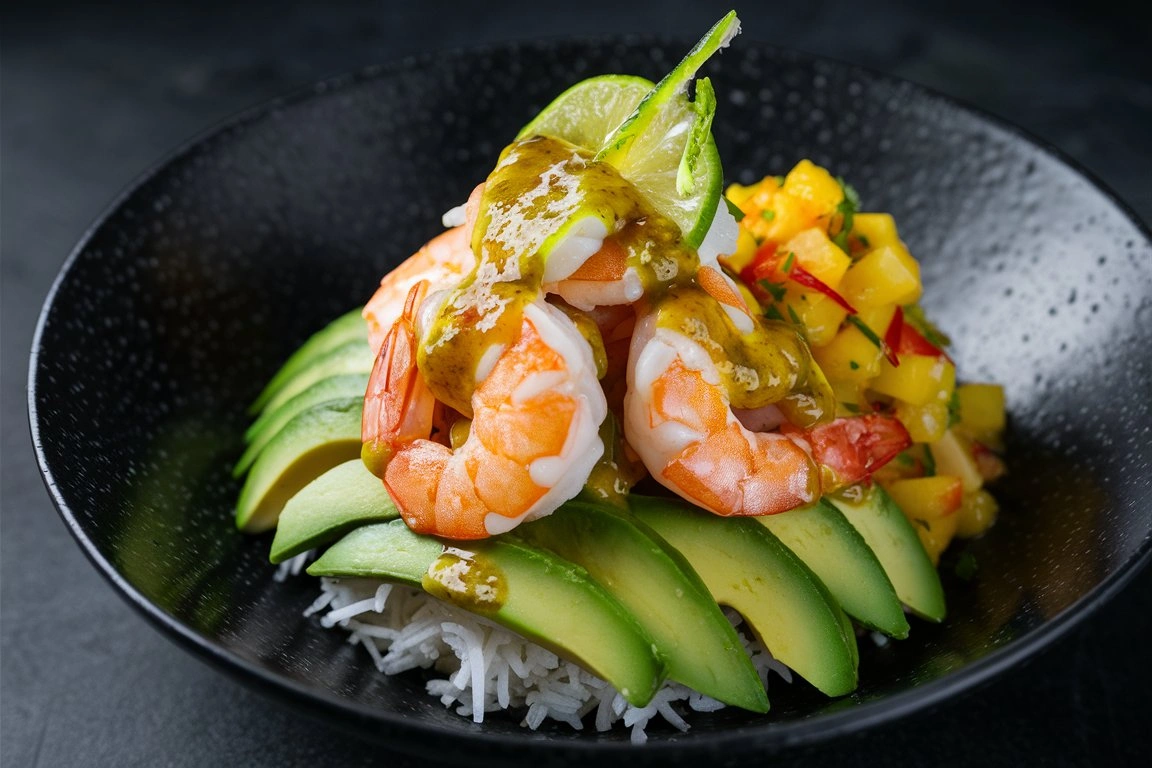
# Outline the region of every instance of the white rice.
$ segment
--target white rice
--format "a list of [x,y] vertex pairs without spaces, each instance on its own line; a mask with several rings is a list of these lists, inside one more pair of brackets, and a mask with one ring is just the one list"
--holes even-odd
[[[339,626],[350,633],[349,643],[363,645],[379,672],[390,675],[418,668],[432,669],[444,676],[428,680],[426,691],[461,715],[482,723],[486,712],[511,709],[526,710],[521,725],[535,730],[548,718],[582,730],[585,716],[592,713],[593,728],[605,732],[619,722],[631,729],[631,740],[638,744],[648,739],[644,729],[656,717],[683,732],[690,727],[684,716],[688,711],[712,712],[725,706],[720,702],[671,681],[665,683],[646,707],[632,707],[610,684],[549,651],[485,619],[426,595],[420,590],[368,580],[322,578],[320,596],[305,612],[305,617],[323,612],[320,621],[325,628]],[[790,682],[792,673],[742,628],[739,615],[725,608],[765,686],[771,671]]]

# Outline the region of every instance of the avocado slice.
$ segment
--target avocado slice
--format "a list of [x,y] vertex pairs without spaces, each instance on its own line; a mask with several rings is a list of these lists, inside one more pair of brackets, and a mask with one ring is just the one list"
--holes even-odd
[[245,532],[258,533],[274,527],[286,502],[307,484],[331,467],[360,456],[362,398],[346,398],[317,405],[297,415],[271,440],[254,463],[239,496],[236,513],[236,526]]
[[323,354],[353,339],[358,339],[367,342],[367,325],[362,316],[362,308],[357,308],[341,316],[313,335],[296,350],[272,378],[249,408],[249,413],[253,415],[263,410],[274,395],[289,381]]
[[828,696],[849,694],[857,685],[858,652],[851,623],[817,577],[763,525],[746,518],[727,518],[716,516],[675,499],[645,497],[632,494],[630,501],[633,513],[682,553],[706,584],[717,602],[737,609],[775,657]]
[[667,663],[669,677],[715,699],[756,712],[767,712],[769,703],[764,687],[736,632],[720,610],[706,586],[682,555],[638,519],[626,519],[621,512],[602,505],[574,501],[564,504],[551,515],[520,526],[514,532],[519,539],[551,551],[585,568],[589,574],[633,613],[655,641],[656,647]]
[[913,613],[925,619],[936,622],[942,621],[946,613],[945,599],[939,576],[912,525],[897,505],[879,485],[874,484],[870,489],[859,485],[826,497],[858,531],[883,567],[899,598]]
[[370,473],[360,459],[354,459],[333,467],[312,481],[287,501],[280,515],[271,549],[270,558],[271,563],[279,563],[306,551],[338,539],[349,531],[364,524],[389,521],[398,517],[399,512],[380,479]]
[[374,363],[374,357],[367,342],[361,339],[352,339],[324,352],[313,358],[307,366],[300,370],[280,387],[264,406],[264,412],[271,414],[295,397],[324,379],[343,374],[370,374]]
[[357,397],[363,398],[369,376],[365,372],[332,376],[321,380],[272,411],[265,411],[245,434],[249,444],[244,453],[233,468],[233,477],[239,477],[244,474],[270,440],[295,416],[313,406],[327,401]]
[[653,641],[632,614],[580,567],[542,549],[504,538],[445,544],[435,538],[412,533],[401,519],[357,528],[333,545],[307,571],[317,576],[378,578],[420,588],[432,595],[495,622],[571,660],[614,685],[631,705],[645,706],[664,680],[664,663],[654,650]]
[[907,638],[909,626],[900,601],[893,586],[876,556],[863,538],[839,510],[825,499],[815,504],[778,514],[752,518],[763,525],[810,568],[824,584],[844,611],[863,625],[899,639]]

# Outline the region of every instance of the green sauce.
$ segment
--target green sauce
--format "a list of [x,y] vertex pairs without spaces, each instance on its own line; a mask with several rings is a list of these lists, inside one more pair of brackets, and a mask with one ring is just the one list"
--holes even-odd
[[701,288],[695,285],[678,286],[667,293],[656,306],[656,325],[672,329],[694,340],[709,353],[717,367],[726,386],[732,407],[740,409],[754,409],[778,402],[806,381],[812,362],[806,343],[789,324],[763,320],[749,333],[741,333],[730,320],[722,306]]
[[446,547],[443,553],[431,564],[421,580],[422,589],[433,596],[452,603],[471,611],[482,613],[495,613],[506,603],[508,587],[504,574],[490,559],[479,553],[466,551],[452,547]]
[[[733,408],[756,409],[794,396],[787,406],[793,410],[824,408],[832,393],[822,378],[808,376],[815,367],[805,342],[789,324],[763,320],[747,335],[736,328],[720,305],[695,282],[699,261],[695,251],[682,245],[678,225],[656,212],[639,191],[607,163],[593,161],[590,153],[562,140],[536,136],[507,146],[486,184],[472,241],[477,267],[448,296],[426,332],[419,351],[418,365],[434,396],[467,417],[472,417],[471,401],[479,362],[492,345],[511,345],[519,334],[524,308],[540,295],[547,256],[577,221],[589,216],[598,218],[625,254],[627,266],[640,275],[645,301],[658,313],[657,324],[684,333],[707,349],[723,376]],[[597,371],[603,376],[603,344],[590,321],[576,324],[598,354]],[[603,490],[616,483],[606,470],[596,485]]]
[[675,223],[657,213],[636,188],[607,163],[592,161],[590,153],[558,139],[535,136],[508,146],[487,181],[471,246],[478,260],[473,272],[452,290],[424,337],[417,362],[432,392],[440,400],[469,417],[478,363],[491,345],[511,343],[519,334],[523,309],[540,294],[547,255],[565,237],[573,223],[590,215],[600,219],[609,233],[625,250],[628,265],[638,271],[646,292],[657,292],[664,286],[691,279],[699,263],[694,252],[680,245],[680,232]]

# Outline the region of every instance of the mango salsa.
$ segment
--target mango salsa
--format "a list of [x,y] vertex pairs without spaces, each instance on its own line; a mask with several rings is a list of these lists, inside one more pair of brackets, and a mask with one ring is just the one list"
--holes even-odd
[[881,350],[855,325],[846,325],[839,330],[828,344],[811,349],[813,356],[829,381],[846,381],[862,383],[872,379],[879,373],[883,355]]
[[864,251],[885,246],[904,246],[898,236],[894,218],[888,213],[857,213],[854,217],[854,222],[851,232],[853,237]]
[[801,161],[786,175],[783,189],[787,194],[801,201],[809,214],[814,217],[831,216],[844,198],[844,192],[839,182],[826,170],[806,159]]
[[998,513],[998,505],[994,497],[987,491],[982,489],[969,493],[965,493],[961,506],[956,515],[957,521],[956,535],[965,538],[972,538],[985,532],[996,520]]
[[957,513],[963,503],[963,488],[959,478],[939,475],[935,476],[893,481],[888,488],[888,493],[913,524],[931,558],[936,562],[957,531],[959,520]]
[[[945,351],[949,340],[932,325],[917,304],[923,292],[920,266],[901,239],[892,214],[858,211],[859,195],[841,180],[808,160],[802,160],[784,177],[768,177],[748,187],[733,185],[726,194],[744,213],[735,254],[724,259],[725,266],[745,279],[747,296],[761,302],[767,318],[795,324],[808,342],[817,373],[822,373],[834,398],[837,418],[874,414],[900,421],[913,444],[870,476],[887,489],[914,524],[934,563],[955,535],[977,536],[996,519],[996,502],[984,486],[1006,470],[997,453],[1005,424],[1004,391],[995,384],[957,384],[957,367]],[[789,401],[776,403],[792,427],[805,429]]]
[[848,255],[830,240],[825,230],[814,227],[800,232],[781,245],[779,251],[785,254],[795,254],[795,261],[808,272],[830,288],[836,289],[851,265],[851,260]]
[[[804,290],[796,286],[791,286],[786,289],[783,302],[802,322],[806,330],[808,342],[811,347],[825,346],[835,337],[847,314],[846,310],[829,297],[819,292]],[[791,317],[791,313],[785,312],[786,316]]]
[[847,270],[840,289],[845,298],[857,308],[908,304],[918,300],[922,292],[919,267],[901,243],[886,245],[868,251]]
[[1005,401],[1003,387],[993,384],[970,383],[958,386],[957,391],[960,407],[960,417],[961,423],[974,439],[994,446],[999,444],[1001,434],[1005,427]]
[[913,405],[923,405],[935,401],[947,404],[951,397],[955,382],[955,366],[945,358],[941,357],[908,354],[898,356],[899,366],[894,366],[886,360],[882,362],[878,374],[869,384],[870,389]]

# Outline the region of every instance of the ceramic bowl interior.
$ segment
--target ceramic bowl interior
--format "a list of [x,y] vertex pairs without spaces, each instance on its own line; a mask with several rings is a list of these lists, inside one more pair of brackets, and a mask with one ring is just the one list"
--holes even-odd
[[[549,726],[530,734],[509,717],[492,716],[481,727],[442,708],[415,672],[388,679],[375,674],[367,654],[300,614],[318,592],[310,578],[275,584],[266,559],[270,538],[239,535],[231,520],[238,487],[229,470],[241,451],[246,406],[283,359],[311,332],[368,297],[380,276],[439,230],[440,213],[464,200],[520,126],[568,84],[594,74],[619,71],[657,78],[672,66],[683,48],[633,41],[616,43],[543,43],[428,58],[344,78],[251,112],[180,151],[125,194],[87,236],[64,269],[45,307],[32,362],[30,399],[34,437],[51,494],[86,552],[132,603],[174,637],[247,680],[404,748],[465,755],[482,742],[490,754],[635,757],[624,731],[598,735]],[[810,158],[852,181],[868,210],[891,211],[923,269],[926,308],[953,340],[961,377],[1005,384],[1010,412],[1007,477],[996,486],[1002,518],[989,535],[967,546],[980,567],[972,581],[954,579],[945,563],[950,615],[940,627],[915,621],[911,639],[881,648],[862,642],[860,689],[846,699],[826,699],[803,684],[774,687],[770,718],[729,711],[696,717],[688,735],[652,726],[646,756],[735,748],[769,750],[863,727],[954,694],[1037,649],[1119,586],[1149,551],[1152,455],[1148,349],[1152,348],[1152,248],[1147,234],[1116,200],[1059,157],[1003,124],[913,85],[834,63],[741,42],[708,67],[721,99],[714,129],[729,180],[746,183]]]

